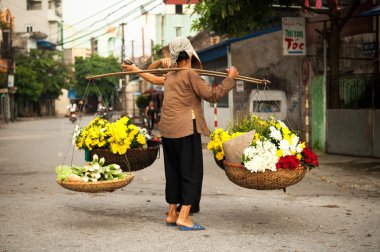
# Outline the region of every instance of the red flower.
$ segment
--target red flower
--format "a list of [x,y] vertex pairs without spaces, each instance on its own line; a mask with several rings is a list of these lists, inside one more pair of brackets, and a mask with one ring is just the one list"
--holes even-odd
[[304,158],[304,163],[309,166],[319,166],[319,163],[317,157],[313,151],[308,147],[305,147],[303,150],[302,155]]
[[280,157],[280,158],[276,165],[276,168],[279,169],[281,169],[280,168],[293,170],[300,165],[300,161],[296,156],[286,155],[288,156]]

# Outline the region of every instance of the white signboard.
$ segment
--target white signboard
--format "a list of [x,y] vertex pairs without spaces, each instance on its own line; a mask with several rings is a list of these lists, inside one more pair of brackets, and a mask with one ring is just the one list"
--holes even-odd
[[305,19],[301,17],[283,17],[282,20],[283,42],[283,55],[294,56],[306,56],[306,42],[305,23]]
[[14,87],[14,75],[8,75],[8,86],[9,88]]
[[244,92],[244,81],[236,81],[236,91],[239,92]]

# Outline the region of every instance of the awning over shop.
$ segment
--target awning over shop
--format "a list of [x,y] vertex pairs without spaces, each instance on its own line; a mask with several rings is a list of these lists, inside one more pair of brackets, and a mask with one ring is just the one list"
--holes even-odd
[[71,89],[69,90],[68,91],[68,97],[70,100],[74,100],[77,99],[76,92],[75,90]]
[[41,49],[51,50],[55,50],[56,46],[55,44],[50,42],[46,40],[38,40],[37,43],[37,47]]

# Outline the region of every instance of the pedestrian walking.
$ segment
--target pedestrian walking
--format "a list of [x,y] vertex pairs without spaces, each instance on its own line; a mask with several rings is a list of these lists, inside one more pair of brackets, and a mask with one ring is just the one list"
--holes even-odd
[[154,123],[156,122],[157,118],[157,112],[155,108],[154,102],[152,101],[150,101],[148,105],[145,109],[145,117],[147,118],[148,126],[147,125],[148,129],[150,135],[154,127]]
[[[202,190],[203,172],[203,162],[201,138],[200,134],[210,135],[206,123],[201,105],[201,99],[214,103],[227,94],[234,86],[234,80],[237,76],[238,72],[236,68],[232,66],[227,70],[228,75],[219,85],[214,88],[202,79],[198,73],[190,68],[202,65],[188,38],[178,37],[169,43],[170,57],[173,65],[182,68],[186,68],[185,70],[169,72],[166,76],[157,76],[147,73],[138,74],[144,79],[154,84],[165,85],[163,105],[161,111],[161,122],[160,129],[162,137],[166,182],[165,195],[169,208],[166,223],[172,226],[179,226],[181,230],[185,231],[196,230],[204,230],[204,227],[192,221],[189,217],[191,206],[198,200]],[[134,65],[123,65],[123,69],[129,71],[138,71],[140,69]],[[177,211],[177,204],[182,204],[179,215]]]

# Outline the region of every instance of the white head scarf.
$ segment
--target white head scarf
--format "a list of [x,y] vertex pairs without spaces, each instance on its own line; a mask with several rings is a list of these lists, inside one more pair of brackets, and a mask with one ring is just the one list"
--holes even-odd
[[170,42],[169,47],[170,55],[172,63],[173,64],[175,64],[179,55],[180,51],[185,51],[188,55],[191,59],[191,57],[195,57],[198,62],[200,68],[202,68],[202,65],[200,60],[196,52],[188,39],[184,37],[176,37]]

